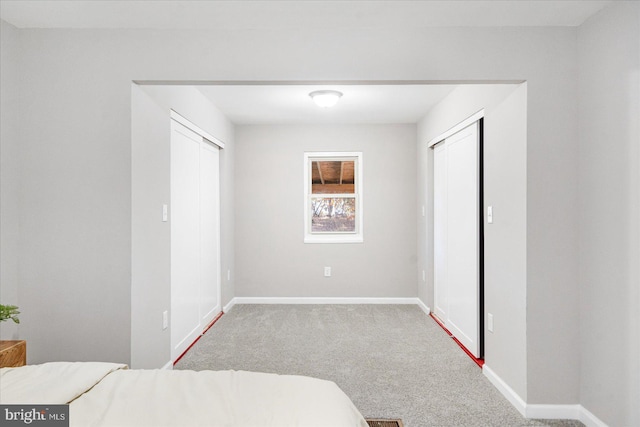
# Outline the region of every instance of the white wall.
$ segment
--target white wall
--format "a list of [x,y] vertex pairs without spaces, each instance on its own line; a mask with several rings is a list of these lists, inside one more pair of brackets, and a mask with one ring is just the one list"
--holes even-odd
[[[569,41],[552,40],[545,48],[552,52],[564,51],[561,56],[550,60],[545,69],[549,80],[548,89],[554,92],[554,96],[544,94],[536,80],[527,79],[527,250],[527,402],[533,404],[563,403],[569,404],[578,403],[579,368],[574,363],[578,346],[579,315],[576,296],[579,291],[577,275],[578,265],[577,249],[578,233],[576,220],[578,191],[577,164],[576,151],[578,147],[577,130],[577,94],[575,29]],[[537,120],[544,124],[539,127]]]
[[[17,115],[17,125],[20,166],[19,233],[19,273],[18,302],[22,311],[20,337],[28,341],[27,359],[30,364],[54,360],[96,360],[128,362],[130,357],[131,289],[131,97],[130,78],[125,78],[115,70],[114,58],[108,58],[117,48],[96,48],[97,39],[87,34],[19,31],[19,76],[15,82],[20,94]],[[117,61],[125,66],[129,62],[120,57]]]
[[[170,222],[161,222],[162,204],[170,205],[170,108],[174,110],[225,143],[225,149],[221,150],[220,166],[226,172],[221,174],[221,257],[222,271],[233,270],[233,211],[233,126],[196,88],[187,86],[140,86],[132,84],[132,266],[131,299],[132,314],[131,329],[131,367],[136,368],[160,368],[170,361],[171,355],[170,329],[162,330],[162,312],[166,310],[171,316],[170,259],[171,248]],[[226,274],[221,274],[223,305],[232,298],[233,290]]]
[[329,30],[160,31],[142,30],[19,30],[15,42],[19,48],[17,77],[9,82],[20,93],[15,121],[20,168],[18,301],[24,313],[19,336],[29,341],[29,362],[59,359],[128,360],[130,356],[131,246],[131,80],[488,80],[527,80],[527,301],[528,319],[527,398],[535,402],[562,403],[577,401],[577,391],[555,390],[558,370],[572,371],[576,349],[567,347],[577,332],[577,308],[569,300],[577,291],[577,232],[570,219],[577,215],[576,29],[569,28],[443,28],[394,30],[337,28]]
[[526,249],[527,237],[526,206],[527,146],[526,123],[527,111],[526,84],[506,85],[461,85],[431,110],[418,126],[418,209],[425,205],[426,215],[418,222],[419,270],[428,271],[426,283],[419,278],[419,296],[433,308],[433,151],[427,147],[428,143],[478,111],[484,109],[484,189],[485,207],[492,204],[494,211],[494,224],[485,224],[485,311],[494,315],[495,324],[493,333],[489,333],[485,326],[485,363],[523,399],[527,397],[526,337],[527,333],[526,304]]
[[131,337],[131,356],[130,365],[134,368],[152,368],[161,367],[169,361],[171,356],[170,329],[161,330],[162,311],[171,309],[170,270],[170,223],[161,221],[161,205],[170,203],[170,151],[169,110],[159,105],[137,85],[132,84],[132,220]]
[[[0,303],[7,305],[16,305],[18,301],[18,246],[19,214],[18,210],[19,190],[19,154],[16,114],[19,92],[15,82],[18,77],[18,38],[17,29],[1,20],[0,51],[0,138],[2,142],[0,149],[0,237]],[[11,321],[0,323],[0,339],[17,339],[17,326]]]
[[580,361],[582,372],[580,399],[583,406],[611,426],[640,425],[640,365],[638,358],[640,347],[640,133],[639,125],[640,109],[640,4],[636,2],[621,2],[615,7],[607,8],[579,28],[578,39],[580,142],[578,151],[580,187],[579,211],[580,243],[580,308],[581,312]]
[[[238,163],[236,167],[236,261],[237,267],[236,296],[247,297],[415,297],[416,242],[415,225],[416,162],[416,125],[351,125],[337,126],[274,125],[270,126],[238,126],[236,135]],[[340,244],[304,244],[303,197],[303,155],[304,151],[363,151],[363,165],[364,243]],[[323,266],[332,266],[332,276],[328,279],[323,276]]]

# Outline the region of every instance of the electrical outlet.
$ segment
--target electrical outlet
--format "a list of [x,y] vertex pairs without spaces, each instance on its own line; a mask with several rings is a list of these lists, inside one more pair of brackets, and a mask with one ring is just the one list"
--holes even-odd
[[426,274],[425,270],[422,270],[422,281],[425,282],[426,282]]
[[324,267],[324,277],[331,277],[331,267]]
[[231,279],[231,273],[230,268],[227,272],[227,280],[230,281]]
[[494,319],[492,314],[490,313],[488,313],[487,318],[487,328],[489,332],[493,332],[494,328]]

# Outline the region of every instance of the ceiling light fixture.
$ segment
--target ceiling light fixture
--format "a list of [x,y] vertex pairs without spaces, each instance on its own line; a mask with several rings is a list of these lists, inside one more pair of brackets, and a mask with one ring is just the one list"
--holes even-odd
[[309,93],[309,95],[313,100],[319,107],[326,108],[334,106],[343,95],[341,92],[333,90],[320,90]]

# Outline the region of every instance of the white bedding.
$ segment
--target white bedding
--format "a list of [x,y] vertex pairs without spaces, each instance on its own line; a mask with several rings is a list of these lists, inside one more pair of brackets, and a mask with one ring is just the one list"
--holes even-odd
[[172,426],[201,426],[284,427],[288,426],[347,427],[367,427],[367,423],[351,401],[335,383],[314,378],[238,371],[203,371],[127,370],[125,365],[102,363],[59,363],[0,369],[0,403],[47,404],[70,403],[70,426],[111,426],[115,427]]

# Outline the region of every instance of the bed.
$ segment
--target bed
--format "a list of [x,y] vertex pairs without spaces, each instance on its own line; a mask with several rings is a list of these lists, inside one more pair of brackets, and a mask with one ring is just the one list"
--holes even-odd
[[70,426],[156,427],[167,426],[284,427],[288,426],[347,427],[367,427],[367,423],[346,394],[333,382],[308,377],[237,371],[132,370],[122,364],[91,362],[54,362],[38,365],[0,369],[0,404],[69,404]]

